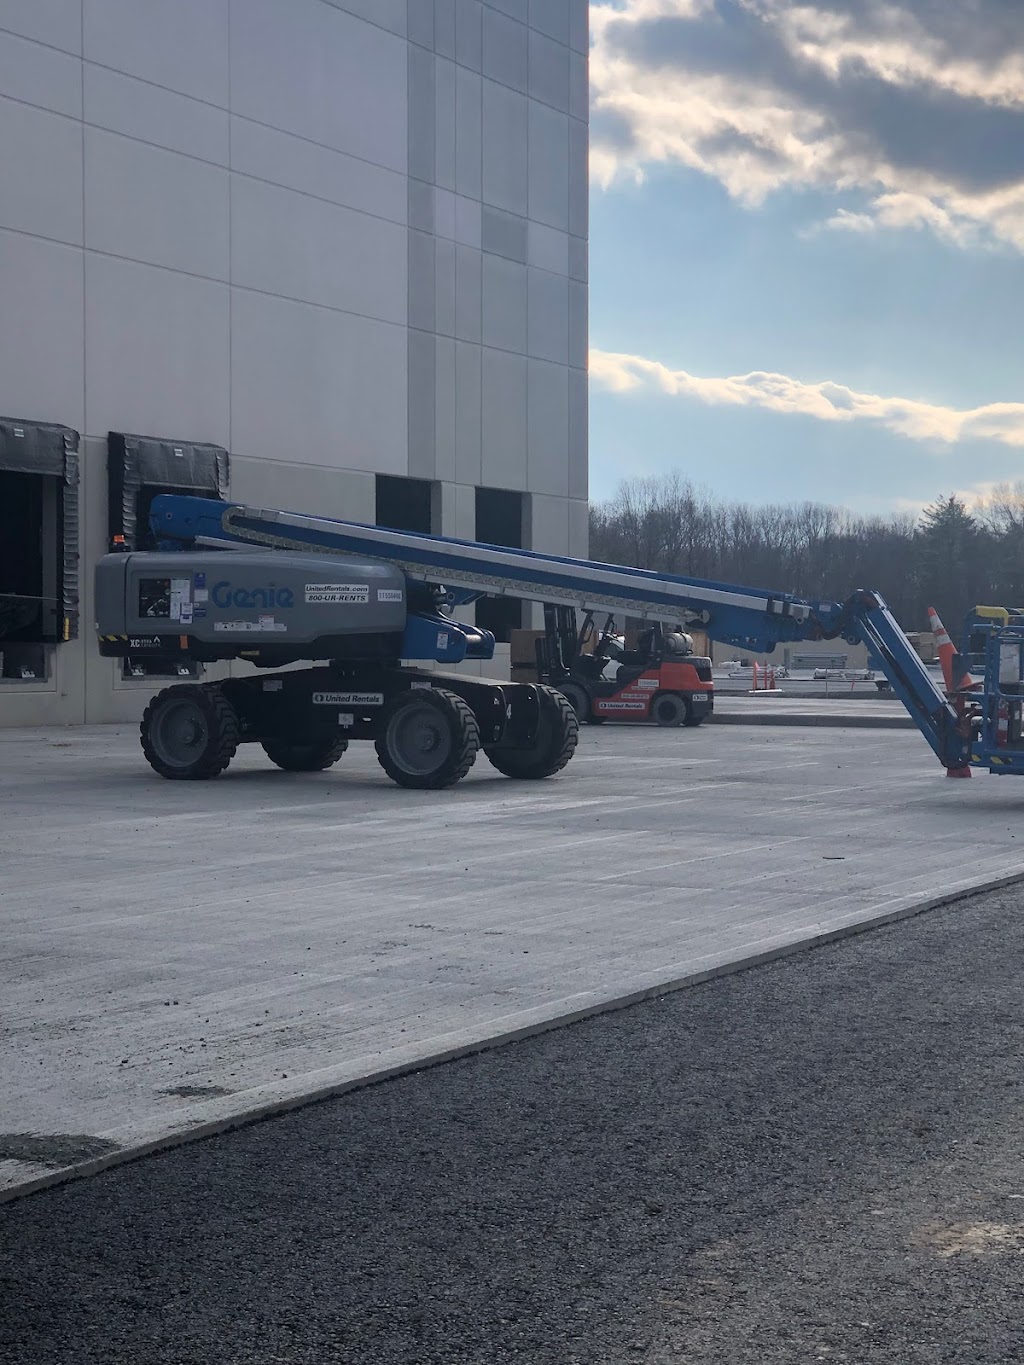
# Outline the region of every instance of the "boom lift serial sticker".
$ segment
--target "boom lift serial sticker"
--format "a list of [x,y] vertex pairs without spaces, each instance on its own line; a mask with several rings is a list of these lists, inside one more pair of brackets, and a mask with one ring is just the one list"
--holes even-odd
[[312,605],[369,604],[369,584],[319,583],[307,584],[304,590],[306,603]]
[[173,621],[182,621],[186,624],[190,624],[192,617],[192,600],[191,596],[192,586],[190,578],[179,578],[171,577],[170,582],[170,592],[169,619]]

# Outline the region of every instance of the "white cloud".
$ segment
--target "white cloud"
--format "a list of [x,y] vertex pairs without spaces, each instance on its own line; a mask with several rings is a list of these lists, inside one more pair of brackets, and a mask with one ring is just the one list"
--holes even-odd
[[756,407],[782,414],[807,416],[824,421],[847,422],[862,421],[874,424],[913,440],[937,442],[947,446],[966,440],[988,440],[1015,447],[1024,447],[1024,403],[993,403],[970,409],[958,409],[914,399],[862,393],[832,381],[806,382],[781,374],[761,371],[719,378],[698,377],[641,356],[597,350],[590,351],[590,378],[609,392],[623,394],[651,387],[668,394],[693,398],[710,405]]
[[818,226],[821,227],[858,233],[870,233],[876,231],[878,226],[878,219],[872,215],[840,208],[834,215]]
[[599,3],[592,8],[592,171],[595,182],[607,188],[619,176],[642,178],[650,164],[674,162],[717,178],[735,200],[752,207],[782,187],[823,190],[856,197],[855,207],[843,206],[823,226],[851,230],[924,228],[962,247],[990,239],[1024,249],[1024,102],[1024,23],[1006,29],[1010,37],[999,45],[999,7],[977,0],[969,23],[961,6],[935,7],[924,0],[864,0],[860,5],[827,0],[802,5],[791,0],[626,0],[622,7]]
[[993,497],[999,488],[1006,486],[997,481],[984,481],[953,490],[954,495],[962,501],[973,511],[981,510]]
[[[788,0],[761,0],[761,4],[749,6],[777,25],[792,50],[834,78],[840,78],[845,68],[857,63],[887,83],[902,87],[925,86],[970,99],[1012,108],[1024,108],[1024,54],[1007,51],[997,60],[952,50],[947,39],[934,31],[906,2],[869,6],[865,17],[852,12],[838,13],[812,5],[791,4]],[[977,22],[984,23],[983,13],[976,14]]]

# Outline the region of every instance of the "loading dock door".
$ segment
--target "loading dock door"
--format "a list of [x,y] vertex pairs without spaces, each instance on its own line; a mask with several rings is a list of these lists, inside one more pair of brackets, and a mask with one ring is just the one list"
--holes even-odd
[[[123,534],[128,550],[152,550],[158,548],[148,521],[153,498],[162,493],[185,493],[195,496],[227,500],[229,483],[229,459],[227,451],[213,444],[181,442],[116,432],[108,433],[108,525],[110,537]],[[199,666],[174,656],[128,656],[122,660],[122,677],[129,678],[198,676]]]
[[62,426],[0,417],[0,651],[4,678],[37,678],[45,675],[45,646],[78,637],[79,605],[78,432]]
[[229,486],[229,460],[227,450],[211,444],[179,442],[110,431],[108,439],[109,536],[123,535],[129,549],[146,550],[156,548],[149,526],[149,512],[153,498],[161,493],[173,492],[226,500]]

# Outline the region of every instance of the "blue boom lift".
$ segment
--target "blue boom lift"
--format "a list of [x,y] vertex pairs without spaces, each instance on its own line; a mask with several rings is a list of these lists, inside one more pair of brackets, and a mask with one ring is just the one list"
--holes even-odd
[[971,622],[964,666],[984,667],[985,685],[946,693],[939,689],[879,594],[862,589],[841,603],[527,551],[178,495],[155,497],[149,517],[159,550],[108,554],[97,567],[97,629],[105,656],[145,655],[202,661],[246,659],[263,671],[310,659],[327,661],[315,667],[168,687],[149,704],[142,725],[142,747],[152,767],[168,778],[208,778],[224,770],[240,742],[260,741],[272,761],[289,770],[319,770],[338,760],[350,739],[374,740],[382,766],[401,786],[446,787],[466,774],[480,748],[500,771],[517,778],[545,778],[566,766],[577,744],[577,719],[559,691],[534,684],[508,684],[402,665],[399,660],[448,664],[493,658],[494,636],[452,618],[450,611],[483,595],[507,595],[587,611],[601,608],[664,623],[700,626],[711,638],[753,652],[770,652],[778,643],[841,638],[864,642],[949,775],[965,775],[975,765],[997,773],[1024,772],[1021,712],[1024,671],[1024,614],[980,608]]

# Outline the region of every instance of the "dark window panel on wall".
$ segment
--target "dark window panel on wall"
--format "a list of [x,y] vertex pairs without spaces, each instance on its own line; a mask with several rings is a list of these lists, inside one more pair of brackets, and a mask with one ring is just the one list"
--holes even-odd
[[376,475],[376,504],[375,521],[377,525],[391,529],[430,534],[433,527],[433,485],[429,480],[387,475]]
[[[476,539],[483,543],[523,549],[524,498],[522,493],[494,488],[476,487]],[[511,631],[522,626],[522,604],[519,599],[503,597],[484,597],[477,602],[475,615],[477,625],[492,632],[499,643],[510,643]]]

